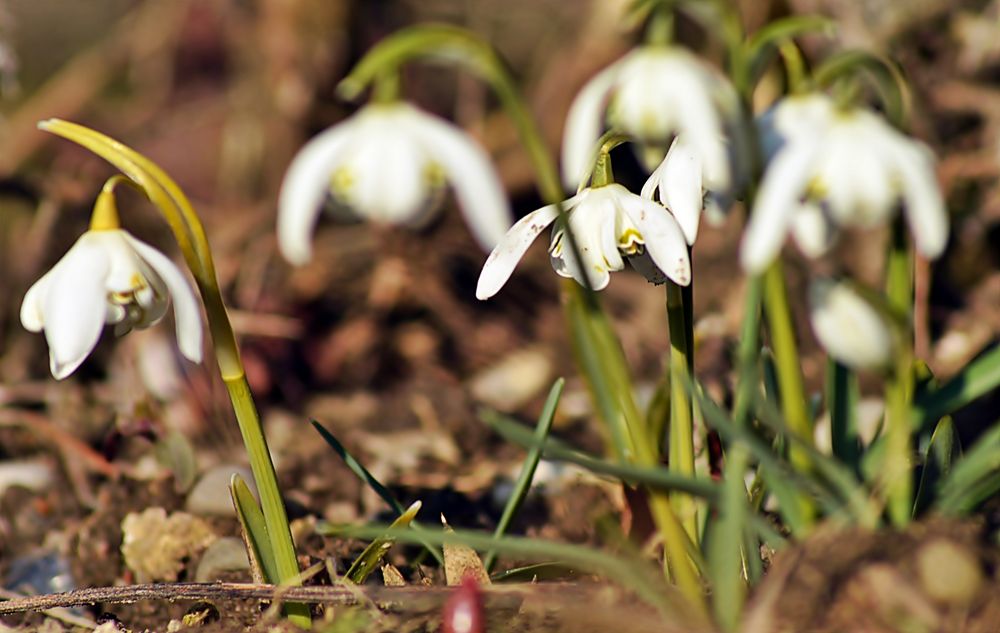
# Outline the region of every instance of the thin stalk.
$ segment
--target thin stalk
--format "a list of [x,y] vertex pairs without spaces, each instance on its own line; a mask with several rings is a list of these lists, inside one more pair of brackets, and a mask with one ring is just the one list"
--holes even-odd
[[[694,454],[692,406],[687,387],[691,380],[690,367],[693,351],[689,347],[688,324],[681,286],[667,280],[666,285],[668,324],[670,337],[670,383],[671,387],[669,445],[669,470],[682,475],[694,475]],[[671,497],[675,509],[690,539],[696,543],[699,541],[698,534],[697,508],[691,496],[675,493]]]
[[[813,430],[807,402],[787,290],[780,256],[767,270],[763,280],[764,290],[763,301],[773,347],[781,400],[781,410],[790,431],[808,445],[813,444]],[[807,453],[794,445],[789,446],[789,459],[794,468],[805,475],[812,469]],[[802,515],[810,519],[814,514],[815,508],[808,498],[800,497]]]
[[[261,501],[269,541],[280,576],[271,582],[292,585],[300,584],[299,571],[287,518],[260,420],[246,378],[232,326],[227,314],[218,284],[209,244],[199,217],[180,188],[160,167],[134,150],[100,133],[80,125],[54,119],[39,124],[40,128],[82,145],[108,161],[139,185],[163,216],[174,235],[202,296],[217,361],[243,437]],[[311,625],[308,607],[302,604],[287,604],[286,611],[292,621],[304,626]]]
[[896,315],[906,315],[906,325],[891,377],[886,385],[887,425],[887,450],[884,469],[888,514],[892,523],[898,527],[906,526],[912,516],[913,494],[913,481],[911,476],[912,428],[910,404],[913,390],[912,355],[912,337],[910,325],[912,294],[912,260],[907,244],[904,224],[897,218],[893,225],[886,275],[887,294],[890,307]]

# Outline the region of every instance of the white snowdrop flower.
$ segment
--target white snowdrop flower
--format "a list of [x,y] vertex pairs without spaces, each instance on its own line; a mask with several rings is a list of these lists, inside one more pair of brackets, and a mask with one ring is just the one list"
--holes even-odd
[[939,256],[947,243],[948,221],[944,202],[936,180],[933,156],[925,145],[898,132],[873,112],[859,108],[839,110],[821,105],[828,98],[815,96],[807,100],[801,97],[791,98],[788,106],[779,103],[773,114],[774,154],[764,175],[757,200],[742,242],[741,261],[744,269],[755,274],[763,271],[778,254],[790,229],[807,256],[818,256],[835,240],[837,228],[843,226],[868,227],[885,224],[902,202],[918,250],[930,259]]
[[565,125],[562,149],[563,184],[573,189],[586,179],[603,129],[605,113],[610,125],[642,142],[666,145],[674,134],[684,134],[692,151],[702,159],[704,180],[711,189],[723,189],[729,186],[731,178],[726,146],[723,141],[726,121],[734,116],[739,104],[735,92],[721,74],[685,49],[668,46],[644,46],[636,49],[598,74],[585,85],[572,104]]
[[96,346],[105,323],[114,324],[118,334],[151,326],[163,318],[172,297],[174,305],[177,338],[181,353],[192,362],[200,362],[202,357],[202,327],[197,300],[192,289],[180,271],[165,255],[121,229],[102,229],[85,232],[63,258],[27,291],[19,315],[24,328],[34,332],[43,331],[49,346],[51,372],[55,378],[62,379],[74,372]]
[[436,195],[446,179],[450,182],[473,235],[485,250],[491,249],[511,225],[512,217],[504,191],[485,151],[457,127],[405,102],[370,104],[351,117],[325,131],[305,145],[292,162],[284,178],[279,198],[278,239],[282,254],[292,263],[303,264],[311,258],[311,234],[328,192],[363,219],[388,224],[418,225],[436,210]]
[[[640,271],[654,279],[662,274],[681,285],[689,285],[691,272],[687,247],[682,229],[672,215],[657,203],[634,194],[619,184],[609,184],[601,187],[586,188],[562,203],[568,215],[568,223],[578,247],[582,265],[575,259],[564,226],[553,231],[549,250],[553,267],[560,276],[574,279],[583,286],[588,280],[592,289],[601,290],[609,283],[610,272],[621,270],[628,257]],[[482,300],[491,297],[507,282],[515,267],[536,237],[559,216],[557,205],[548,205],[530,213],[515,224],[488,257],[478,281],[476,296]]]
[[878,369],[887,367],[891,363],[895,347],[895,341],[892,329],[887,317],[847,283],[823,279],[813,281],[809,289],[810,317],[813,330],[819,343],[833,359],[853,369]]
[[678,136],[673,141],[664,159],[648,178],[641,191],[641,196],[650,199],[658,199],[675,217],[682,229],[688,244],[693,245],[697,237],[702,211],[706,212],[710,218],[723,219],[726,208],[730,205],[731,192],[727,191],[710,191],[707,187],[704,172],[704,162],[682,136]]

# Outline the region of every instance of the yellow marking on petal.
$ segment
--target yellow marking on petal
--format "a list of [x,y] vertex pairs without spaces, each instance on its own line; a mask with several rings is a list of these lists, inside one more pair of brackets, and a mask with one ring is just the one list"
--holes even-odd
[[618,238],[618,248],[627,255],[633,255],[640,251],[643,244],[644,240],[640,232],[633,228],[627,228]]
[[446,181],[446,176],[442,167],[435,162],[429,161],[425,167],[423,176],[427,184],[433,188],[443,187]]
[[333,171],[330,178],[330,185],[332,193],[339,196],[346,196],[355,185],[356,179],[352,171],[347,166],[342,166]]
[[815,200],[820,200],[826,198],[829,192],[829,189],[825,182],[818,176],[814,176],[808,183],[805,189],[805,198]]

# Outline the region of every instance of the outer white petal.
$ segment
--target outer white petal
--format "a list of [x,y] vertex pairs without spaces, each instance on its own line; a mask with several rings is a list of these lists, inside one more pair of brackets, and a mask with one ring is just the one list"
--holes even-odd
[[43,311],[45,296],[47,295],[53,271],[49,271],[34,283],[25,294],[20,311],[20,317],[23,327],[32,332],[41,332],[44,327],[44,315]]
[[796,243],[803,254],[810,258],[816,258],[821,256],[829,250],[835,239],[836,229],[817,202],[806,202],[794,214],[792,221],[792,232]]
[[890,363],[893,352],[893,337],[887,322],[878,311],[847,285],[826,280],[817,280],[810,287],[810,319],[817,339],[831,357],[850,367],[858,369],[872,369],[884,367]]
[[[698,157],[681,137],[677,137],[671,146],[661,166],[657,171],[659,175],[658,189],[660,202],[670,210],[683,230],[687,243],[693,245],[697,237],[704,198],[704,192],[702,180],[702,164]],[[648,184],[643,186],[643,197],[652,197],[646,195]]]
[[631,194],[619,196],[619,203],[642,234],[646,251],[660,270],[677,284],[687,286],[691,280],[691,268],[686,241],[682,229],[674,218],[660,206],[654,202]]
[[411,107],[402,104],[390,106],[385,105],[367,106],[348,151],[339,162],[338,171],[347,175],[351,182],[341,193],[344,200],[360,218],[376,222],[392,224],[408,224],[422,211],[430,193],[428,178],[428,157],[416,129],[422,121],[410,116]]
[[792,216],[800,206],[800,197],[812,175],[815,157],[819,147],[810,142],[797,142],[788,145],[776,155],[764,175],[759,195],[741,243],[740,258],[742,267],[747,271],[755,274],[763,271],[779,253],[788,231]]
[[491,250],[501,241],[513,222],[512,215],[503,186],[486,152],[463,131],[439,118],[414,109],[413,131],[422,138],[427,154],[443,168],[455,192],[456,197],[472,233],[484,250]]
[[164,255],[157,250],[126,233],[124,237],[140,256],[160,277],[166,285],[173,300],[178,343],[181,353],[192,362],[202,362],[202,342],[203,332],[198,302],[191,287],[179,269]]
[[949,230],[947,211],[934,170],[932,157],[929,150],[918,142],[912,147],[899,152],[898,169],[907,218],[914,236],[916,248],[925,256],[931,259],[938,257],[943,251],[947,243]]
[[628,55],[596,75],[583,87],[574,100],[567,115],[563,136],[561,157],[563,182],[566,189],[577,190],[592,167],[596,143],[600,137],[603,127],[603,116],[608,96],[614,86],[622,64],[626,62],[632,57]]
[[106,314],[106,300],[105,279],[110,269],[110,262],[106,253],[94,244],[78,241],[53,270],[51,279],[42,301],[42,310],[45,322],[45,336],[49,346],[51,372],[56,379],[63,379],[75,371],[93,349],[100,337]]
[[482,270],[477,284],[476,297],[481,300],[488,299],[499,291],[509,278],[517,264],[540,233],[558,217],[558,205],[549,205],[533,211],[514,224],[489,255]]
[[354,121],[349,119],[323,132],[305,145],[294,158],[285,175],[279,196],[278,224],[277,228],[279,248],[287,260],[296,265],[305,264],[311,257],[311,234],[322,207],[323,200],[330,187],[330,177],[336,161],[353,135]]

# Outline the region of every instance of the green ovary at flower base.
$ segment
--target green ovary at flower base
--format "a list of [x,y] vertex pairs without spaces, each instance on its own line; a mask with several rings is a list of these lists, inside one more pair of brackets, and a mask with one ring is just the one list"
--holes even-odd
[[[119,229],[113,197],[115,185],[128,181],[146,194],[170,226],[199,289],[204,304],[217,361],[239,424],[258,491],[266,527],[266,541],[258,545],[271,548],[279,577],[267,579],[273,583],[300,584],[299,571],[286,513],[260,421],[247,383],[238,348],[218,286],[210,249],[201,222],[183,192],[161,168],[134,150],[102,134],[78,124],[54,119],[39,123],[40,128],[86,147],[120,169],[129,179],[117,176],[107,182],[96,205],[90,229],[59,264],[30,289],[22,308],[22,320],[28,329],[44,329],[51,346],[53,373],[59,378],[72,372],[93,348],[105,321],[127,328],[145,327],[157,321],[166,310],[168,291],[174,300],[181,353],[193,360],[201,360],[201,327],[193,294],[180,272],[165,256]],[[309,608],[301,604],[287,604],[285,609],[291,619],[304,627],[310,624]],[[66,319],[67,301],[75,299],[86,304],[86,319]]]

